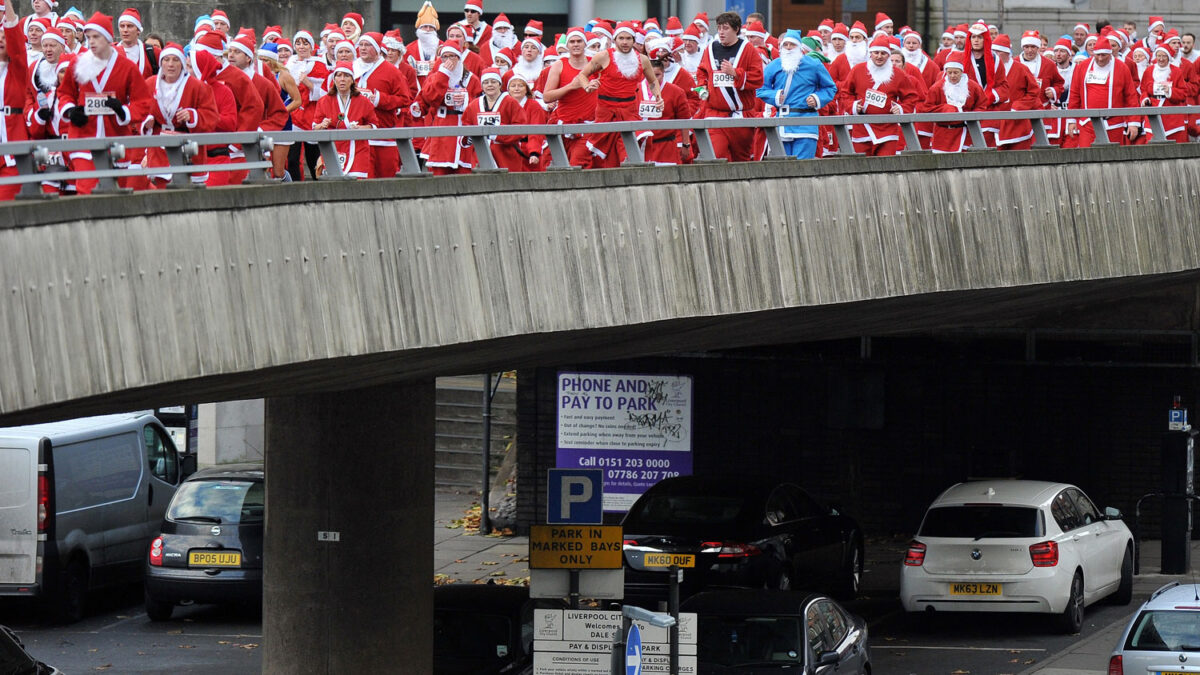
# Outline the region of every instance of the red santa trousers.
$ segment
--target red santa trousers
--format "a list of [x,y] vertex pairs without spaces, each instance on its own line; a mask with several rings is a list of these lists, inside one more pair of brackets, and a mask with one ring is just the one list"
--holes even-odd
[[[211,171],[205,183],[209,187],[216,187],[225,186],[231,184],[231,171]],[[231,163],[230,158],[226,155],[220,156],[212,156],[206,158],[206,165],[227,165]]]
[[[16,196],[19,192],[22,186],[14,184],[10,185],[0,186],[0,201],[9,201],[14,200]],[[14,165],[12,166],[3,166],[0,170],[0,177],[10,177],[18,175],[18,168]]]
[[724,129],[713,129],[709,132],[714,151],[715,157],[740,162],[753,160],[755,148],[755,128],[726,128]]
[[392,178],[398,174],[400,166],[398,149],[394,142],[383,145],[370,145],[372,160],[369,178]]
[[[69,153],[67,161],[72,172],[95,171],[95,165],[89,152]],[[93,178],[89,179],[75,179],[76,190],[76,194],[81,195],[89,195],[98,185],[98,179]]]
[[853,143],[855,151],[861,154],[874,157],[879,156],[893,156],[898,154],[900,150],[900,145],[898,141],[887,141],[878,144],[867,142],[857,142]]
[[455,168],[443,167],[429,167],[429,169],[434,176],[464,175],[472,173],[471,168],[467,167],[459,167]]
[[[593,156],[591,160],[590,168],[612,168],[619,167],[625,156],[624,146],[618,133],[587,134],[587,146]],[[636,121],[642,119],[637,113],[636,103],[632,106],[626,105],[621,107],[609,105],[604,101],[598,101],[596,116],[596,122],[601,123],[621,121]]]
[[491,146],[491,153],[496,163],[499,168],[506,169],[511,173],[532,171],[535,170],[529,167],[527,159],[521,155],[516,145],[510,144],[503,144],[493,143]]
[[[1094,124],[1078,125],[1078,139],[1076,147],[1083,148],[1091,147],[1095,143],[1096,137]],[[1109,139],[1114,143],[1120,145],[1124,145],[1128,144],[1125,137],[1125,128],[1117,128],[1107,130]]]

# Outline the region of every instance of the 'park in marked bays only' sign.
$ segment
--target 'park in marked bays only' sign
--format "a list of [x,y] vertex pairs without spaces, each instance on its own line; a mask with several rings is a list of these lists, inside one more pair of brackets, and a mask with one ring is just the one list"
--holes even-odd
[[530,531],[530,568],[539,569],[618,569],[623,566],[622,537],[622,527],[616,526],[533,525]]

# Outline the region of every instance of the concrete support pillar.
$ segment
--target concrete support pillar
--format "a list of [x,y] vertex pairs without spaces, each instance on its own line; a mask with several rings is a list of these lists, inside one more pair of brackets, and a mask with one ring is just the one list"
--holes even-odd
[[594,0],[568,0],[568,26],[583,26],[589,21],[596,17]]
[[427,380],[348,391],[267,399],[266,408],[267,523],[265,545],[263,640],[263,671],[270,673],[316,673],[399,672],[416,675],[432,674],[433,485],[435,381]]

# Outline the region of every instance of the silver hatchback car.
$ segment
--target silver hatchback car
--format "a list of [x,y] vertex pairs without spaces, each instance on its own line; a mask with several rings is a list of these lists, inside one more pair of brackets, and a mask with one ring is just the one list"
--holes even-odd
[[1185,584],[1175,581],[1156,590],[1134,615],[1111,655],[1108,670],[1108,675],[1180,675],[1200,673],[1200,584]]

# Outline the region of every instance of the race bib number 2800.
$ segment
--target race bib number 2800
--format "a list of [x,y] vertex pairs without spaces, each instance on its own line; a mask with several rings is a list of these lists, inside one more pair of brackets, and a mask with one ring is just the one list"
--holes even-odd
[[101,115],[115,115],[115,111],[106,105],[107,100],[111,94],[107,92],[88,94],[85,95],[85,102],[84,109],[86,114],[90,116]]

